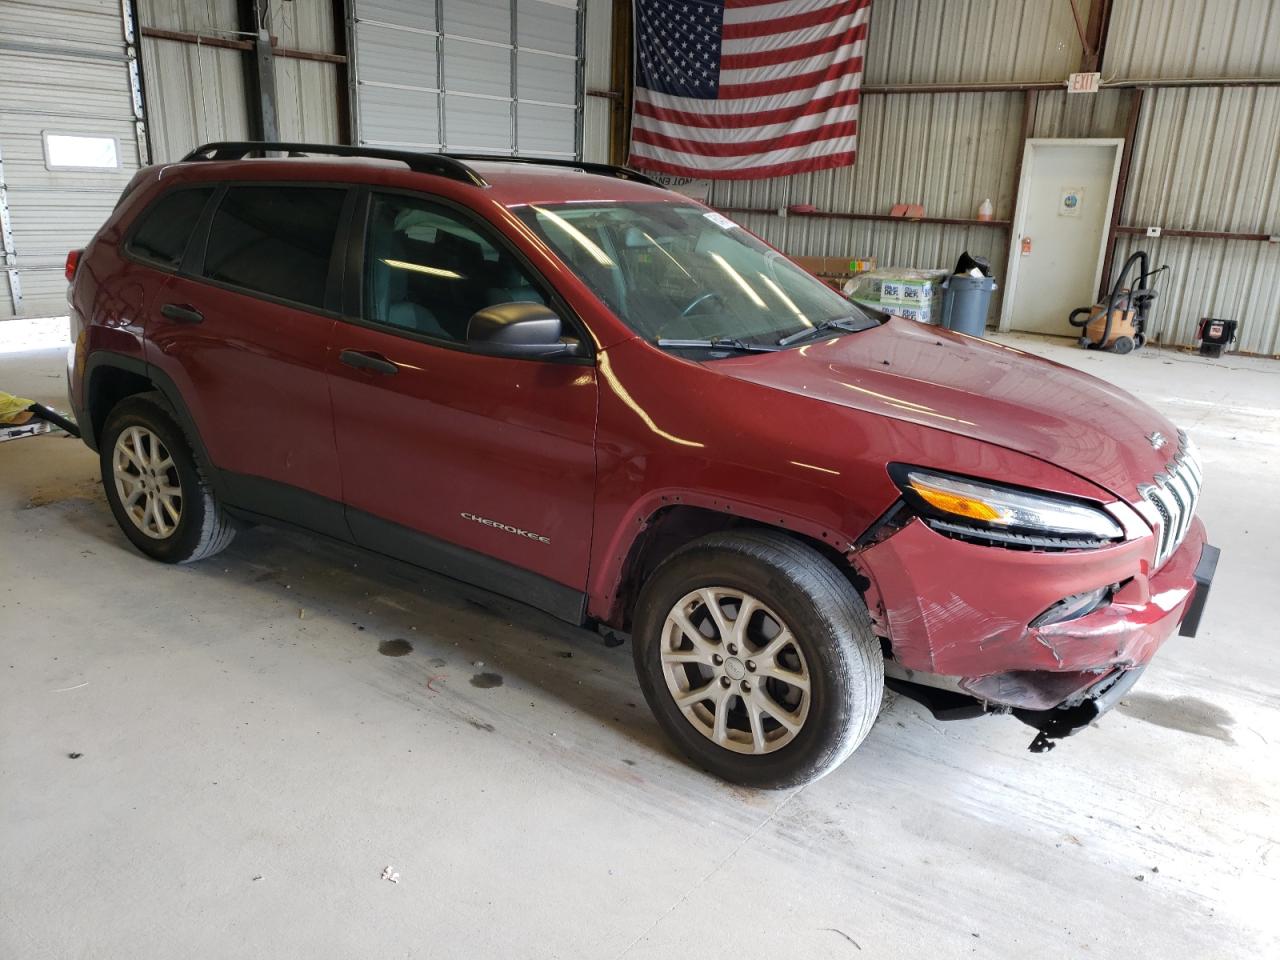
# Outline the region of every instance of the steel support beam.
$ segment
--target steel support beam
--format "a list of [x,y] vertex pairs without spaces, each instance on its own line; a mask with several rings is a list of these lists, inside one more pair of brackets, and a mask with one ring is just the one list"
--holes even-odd
[[[351,79],[354,74],[354,69],[348,58],[350,41],[348,28],[350,0],[332,0],[331,6],[333,21],[334,41],[336,53],[332,62],[336,63],[336,86],[335,90],[337,127],[340,141],[351,144],[356,143],[352,116]],[[277,55],[283,55],[277,46],[276,51]]]
[[276,141],[280,139],[279,130],[276,86],[274,68],[274,56],[268,33],[265,29],[259,32],[255,42],[253,55],[255,78],[254,89],[257,112],[255,119],[259,125],[262,138],[267,141]]
[[[154,39],[160,39],[208,47],[246,51],[253,51],[255,41],[231,39],[215,35],[143,26],[140,30],[141,36]],[[295,49],[279,46],[277,37],[271,36],[272,52],[277,57],[343,65],[348,62],[345,53],[333,53]],[[337,40],[341,43],[342,38],[338,35]],[[343,16],[339,9],[338,16]]]
[[1082,45],[1082,49],[1087,56],[1089,52],[1089,42],[1085,22],[1081,16],[1077,0],[1068,0],[1073,16],[1079,38]]
[[[1060,81],[1004,82],[980,83],[870,85],[859,88],[862,95],[889,95],[912,94],[1013,92],[1040,91],[1066,91],[1066,79]],[[1120,79],[1101,82],[1100,89],[1173,88],[1271,87],[1280,86],[1280,77],[1255,77],[1250,78],[1195,79],[1191,78],[1142,78]]]
[[274,65],[274,53],[269,32],[266,27],[267,0],[239,0],[240,29],[254,38],[250,42],[250,57],[245,60],[245,69],[250,126],[256,139],[271,141],[280,141]]
[[[1211,239],[1233,241],[1275,243],[1279,242],[1275,236],[1267,233],[1251,233],[1173,228],[1161,228],[1160,238],[1180,238]],[[1116,228],[1117,233],[1129,235],[1145,235],[1148,227],[1136,225],[1121,225]]]
[[1084,33],[1083,53],[1079,72],[1100,72],[1104,56],[1112,9],[1111,0],[1092,0]]
[[612,13],[611,62],[611,92],[616,91],[616,99],[611,99],[609,149],[611,163],[620,165],[626,163],[628,157],[634,78],[632,67],[633,11],[631,0],[614,0]]

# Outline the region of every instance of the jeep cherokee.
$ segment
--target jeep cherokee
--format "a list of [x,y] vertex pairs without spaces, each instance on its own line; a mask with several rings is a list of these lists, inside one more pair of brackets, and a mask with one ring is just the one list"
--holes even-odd
[[575,623],[630,632],[640,685],[662,728],[692,761],[726,779],[765,787],[801,783],[834,769],[869,733],[887,683],[947,717],[1010,712],[1037,729],[1035,750],[1081,727],[1116,702],[1175,628],[1193,634],[1217,557],[1195,512],[1202,472],[1190,439],[1141,401],[1082,373],[994,343],[859,309],[728,218],[620,167],[295,144],[204,145],[179,162],[141,170],[90,244],[67,259],[73,339],[68,371],[71,400],[121,530],[146,555],[173,564],[203,559],[226,546],[243,520],[284,523],[489,589]]

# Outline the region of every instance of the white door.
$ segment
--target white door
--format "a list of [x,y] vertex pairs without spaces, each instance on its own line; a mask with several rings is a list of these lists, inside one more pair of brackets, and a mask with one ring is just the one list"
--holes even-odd
[[1073,309],[1096,302],[1123,141],[1095,139],[1077,140],[1029,139],[1026,144],[1013,231],[1001,328],[1057,335],[1077,335],[1066,319]]

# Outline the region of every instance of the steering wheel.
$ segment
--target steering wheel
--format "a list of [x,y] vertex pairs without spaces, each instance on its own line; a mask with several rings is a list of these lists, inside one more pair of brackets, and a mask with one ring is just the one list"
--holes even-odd
[[681,318],[685,318],[692,314],[702,304],[711,300],[719,300],[723,306],[724,300],[719,293],[715,291],[711,291],[694,297],[682,310],[679,315]]

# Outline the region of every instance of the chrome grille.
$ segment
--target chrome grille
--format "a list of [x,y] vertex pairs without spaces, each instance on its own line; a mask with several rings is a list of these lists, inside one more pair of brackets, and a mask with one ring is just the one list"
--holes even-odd
[[1157,531],[1157,548],[1154,569],[1159,569],[1182,542],[1194,516],[1202,485],[1202,473],[1194,446],[1183,430],[1179,432],[1179,449],[1163,473],[1156,476],[1152,483],[1140,485],[1139,491],[1160,517],[1160,525]]

